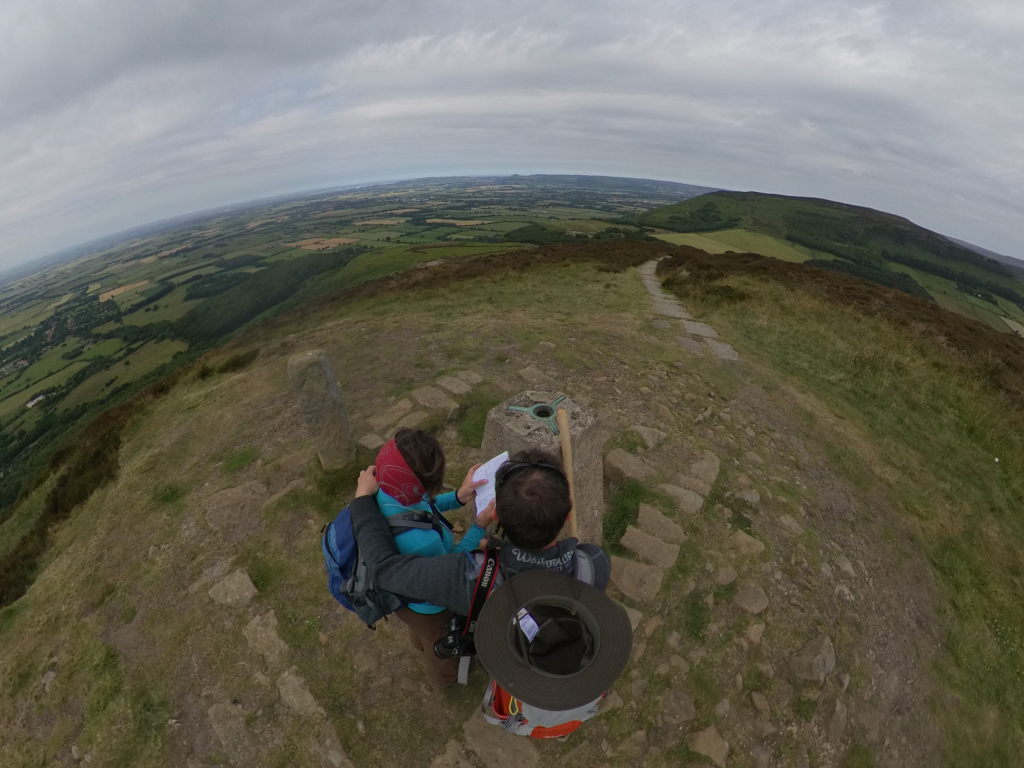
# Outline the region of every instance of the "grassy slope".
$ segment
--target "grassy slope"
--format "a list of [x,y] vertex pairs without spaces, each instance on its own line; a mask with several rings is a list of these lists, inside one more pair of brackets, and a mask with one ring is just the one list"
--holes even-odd
[[[792,238],[807,245],[814,241],[834,244],[841,249],[851,249],[880,265],[888,262],[882,252],[898,253],[966,273],[982,281],[995,283],[1022,293],[1024,282],[1010,275],[1004,266],[899,217],[870,209],[821,200],[754,193],[716,192],[657,209],[640,216],[641,222],[647,225],[685,232],[694,232],[713,239],[723,228],[738,228],[783,239]],[[714,213],[700,213],[710,205],[714,206]],[[765,252],[753,247],[744,250]],[[897,263],[891,267],[903,271]]]
[[[408,657],[364,658],[365,632],[343,623],[323,589],[314,533],[349,491],[349,476],[317,473],[284,393],[284,360],[295,349],[322,345],[335,360],[356,422],[428,378],[465,367],[485,370],[505,384],[526,361],[566,371],[567,385],[605,409],[616,400],[598,381],[610,376],[618,386],[656,385],[643,372],[659,369],[700,371],[696,380],[679,379],[679,388],[733,391],[744,384],[703,362],[683,361],[669,334],[652,338],[646,330],[646,298],[634,274],[612,275],[590,265],[555,264],[532,273],[528,292],[519,273],[500,261],[439,280],[429,270],[415,276],[416,292],[372,287],[343,306],[325,302],[312,314],[278,321],[243,341],[264,351],[255,366],[237,375],[186,380],[133,424],[126,438],[121,479],[101,491],[61,529],[44,575],[20,602],[0,613],[0,676],[11,695],[0,700],[0,724],[11,736],[0,750],[5,765],[52,762],[73,743],[95,755],[94,765],[165,765],[179,760],[180,740],[165,724],[170,717],[201,733],[210,701],[234,696],[248,706],[253,728],[281,731],[280,748],[261,757],[259,764],[276,765],[300,752],[309,723],[289,720],[273,706],[273,689],[247,669],[241,630],[249,616],[211,605],[203,588],[188,593],[209,566],[231,561],[248,569],[260,591],[256,611],[273,608],[294,662],[332,718],[349,753],[369,764],[417,764],[441,749],[476,705],[477,689],[456,692],[443,707],[422,707],[418,690],[387,696],[408,674]],[[1021,616],[1020,519],[1024,465],[1019,404],[977,371],[986,361],[956,353],[924,328],[890,323],[876,313],[838,306],[833,299],[749,274],[725,275],[720,283],[747,294],[744,301],[729,303],[713,282],[683,288],[689,308],[710,321],[772,380],[777,375],[828,404],[864,441],[867,467],[847,467],[851,475],[876,474],[914,528],[946,587],[950,658],[938,672],[952,765],[1009,765],[1021,750]],[[252,524],[228,535],[207,532],[204,514],[210,494],[247,483],[286,493],[261,509],[262,498],[244,510]],[[617,744],[639,727],[658,732],[656,708],[611,724],[607,737]],[[688,684],[702,710],[713,708],[720,681],[700,666]],[[665,607],[665,624],[697,627],[696,600]],[[841,455],[845,433],[818,442],[823,453]],[[701,556],[691,551],[673,577],[683,582]],[[463,466],[473,455],[466,444],[453,450],[451,466]],[[624,418],[658,422],[638,402]],[[38,680],[51,667],[59,674],[45,695]],[[554,757],[575,746],[545,745]],[[383,631],[393,645],[402,639],[394,628]],[[304,482],[288,487],[297,465]]]
[[860,291],[860,300],[844,302],[837,292],[822,290],[819,277],[793,270],[784,278],[763,281],[773,268],[762,259],[757,277],[742,265],[723,273],[705,259],[683,259],[672,286],[693,309],[734,340],[745,355],[777,371],[830,405],[845,419],[866,431],[898,510],[912,523],[945,588],[949,658],[938,671],[948,692],[935,710],[950,734],[947,746],[950,766],[1015,766],[1024,748],[1024,608],[1019,596],[1024,589],[1020,555],[1024,540],[1024,385],[1017,369],[1004,374],[999,358],[1016,355],[1018,367],[1024,359],[1024,344],[993,336],[980,326],[965,329],[976,338],[976,347],[956,349],[947,339],[966,324],[951,316],[949,332],[937,323],[943,319],[923,304],[921,317],[889,311],[896,297],[864,284],[850,287],[850,297]]
[[[289,324],[298,337],[237,378],[189,379],[133,425],[126,437],[120,481],[101,490],[60,531],[46,571],[26,597],[0,614],[0,640],[6,648],[0,672],[11,695],[0,699],[0,722],[11,737],[0,751],[5,766],[50,762],[74,740],[82,752],[93,751],[95,765],[158,766],[177,762],[166,723],[169,716],[205,728],[205,708],[190,713],[188,701],[199,696],[198,679],[246,702],[265,700],[269,692],[245,670],[244,615],[211,605],[202,588],[194,598],[187,589],[210,565],[231,560],[247,568],[261,593],[260,606],[275,609],[281,635],[295,650],[291,657],[339,729],[346,748],[378,765],[419,764],[424,755],[439,751],[477,704],[483,679],[455,692],[444,707],[423,707],[419,687],[390,696],[402,675],[416,677],[404,648],[396,661],[398,681],[375,666],[354,674],[351,665],[367,641],[366,629],[345,623],[323,588],[316,532],[351,491],[352,472],[329,476],[314,470],[306,442],[295,431],[295,413],[282,402],[286,357],[293,344],[317,344],[350,363],[338,369],[345,393],[354,393],[352,417],[363,418],[389,401],[380,379],[388,375],[392,386],[415,383],[410,371],[395,366],[383,350],[424,341],[419,353],[408,356],[421,377],[480,363],[515,346],[559,337],[551,322],[579,337],[584,350],[602,348],[609,325],[630,314],[641,296],[635,280],[628,291],[607,292],[608,274],[566,265],[549,270],[532,294],[525,294],[503,267],[452,302],[449,282],[417,292],[414,302],[399,294],[361,299],[317,318],[335,326],[311,339],[307,319]],[[296,449],[307,481],[268,507],[246,509],[254,529],[243,537],[188,533],[203,523],[206,500],[215,491],[249,481],[282,491],[285,464],[294,469]],[[253,728],[268,720],[285,735],[279,750],[260,759],[260,765],[291,764],[310,726],[268,706]],[[363,346],[351,341],[370,315],[380,336]],[[50,666],[60,671],[49,695],[36,692],[39,678]],[[380,629],[399,648],[400,628]],[[331,633],[329,645],[317,640],[321,632]],[[25,738],[44,729],[44,739]],[[505,396],[499,390],[486,407]]]
[[724,253],[729,251],[758,253],[787,261],[802,262],[812,258],[832,260],[833,256],[772,236],[741,229],[727,229],[703,233],[660,233],[655,236],[670,243],[695,247],[711,253]]

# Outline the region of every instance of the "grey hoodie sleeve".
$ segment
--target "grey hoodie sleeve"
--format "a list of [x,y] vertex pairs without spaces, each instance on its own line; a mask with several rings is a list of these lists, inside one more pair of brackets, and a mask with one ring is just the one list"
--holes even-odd
[[357,497],[350,505],[353,530],[361,555],[366,562],[377,586],[411,601],[423,601],[446,607],[461,615],[468,615],[471,586],[467,581],[465,572],[472,566],[467,553],[458,552],[432,557],[398,554],[390,527],[379,509],[374,495]]

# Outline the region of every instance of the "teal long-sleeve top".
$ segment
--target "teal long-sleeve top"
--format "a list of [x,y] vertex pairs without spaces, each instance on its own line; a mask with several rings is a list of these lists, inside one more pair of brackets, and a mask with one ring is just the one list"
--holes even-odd
[[[435,556],[450,553],[454,551],[469,552],[477,548],[485,532],[483,528],[474,523],[456,545],[452,532],[442,525],[441,536],[436,530],[409,529],[395,535],[395,543],[399,553],[425,556]],[[425,500],[409,506],[405,506],[382,490],[377,490],[376,499],[381,512],[386,517],[412,510],[430,512],[430,506]],[[434,500],[435,507],[442,513],[461,507],[455,491],[438,495]],[[442,612],[445,608],[424,602],[407,604],[410,609],[419,614],[434,614]]]

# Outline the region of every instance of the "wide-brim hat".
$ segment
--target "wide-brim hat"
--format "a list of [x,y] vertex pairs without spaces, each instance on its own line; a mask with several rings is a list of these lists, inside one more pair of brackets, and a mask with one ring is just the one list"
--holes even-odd
[[474,636],[479,661],[501,687],[523,702],[544,709],[560,711],[583,706],[607,691],[626,665],[632,648],[632,629],[625,610],[601,591],[566,574],[540,569],[518,573],[496,588],[486,601],[480,613]]

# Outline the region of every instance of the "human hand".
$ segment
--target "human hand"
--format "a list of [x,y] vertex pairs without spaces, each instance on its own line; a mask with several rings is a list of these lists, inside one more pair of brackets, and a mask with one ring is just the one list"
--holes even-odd
[[464,505],[468,504],[475,499],[476,489],[488,482],[484,479],[473,481],[473,475],[481,465],[475,463],[468,471],[461,485],[457,490],[457,494],[458,500]]
[[376,493],[379,487],[375,474],[375,466],[371,465],[366,469],[361,471],[358,478],[355,495],[358,497]]
[[495,502],[493,499],[483,510],[476,513],[475,519],[475,523],[483,528],[487,528],[490,524],[496,520],[496,515]]

